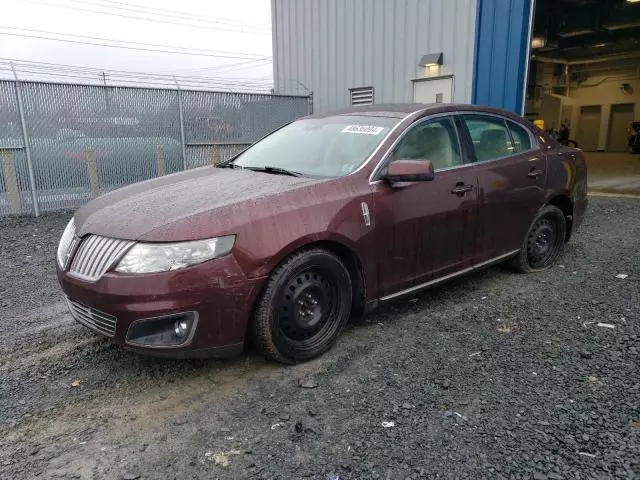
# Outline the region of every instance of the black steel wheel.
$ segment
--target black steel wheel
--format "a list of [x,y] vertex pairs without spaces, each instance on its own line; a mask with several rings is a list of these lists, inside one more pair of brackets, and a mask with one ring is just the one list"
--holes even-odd
[[566,240],[566,219],[563,212],[557,207],[549,205],[543,208],[532,222],[518,255],[513,258],[511,263],[518,271],[526,273],[543,270],[552,266],[561,254]]
[[313,249],[296,253],[283,262],[272,274],[258,303],[252,325],[252,334],[255,345],[267,356],[283,363],[293,363],[308,360],[322,354],[334,344],[349,319],[352,300],[352,286],[349,273],[342,261],[330,252],[319,249]]

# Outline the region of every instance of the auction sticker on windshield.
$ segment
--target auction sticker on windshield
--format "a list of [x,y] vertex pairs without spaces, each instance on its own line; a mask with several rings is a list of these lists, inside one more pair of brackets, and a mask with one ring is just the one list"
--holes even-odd
[[345,133],[353,133],[373,135],[377,135],[381,133],[385,128],[377,126],[355,125],[348,125],[340,132]]

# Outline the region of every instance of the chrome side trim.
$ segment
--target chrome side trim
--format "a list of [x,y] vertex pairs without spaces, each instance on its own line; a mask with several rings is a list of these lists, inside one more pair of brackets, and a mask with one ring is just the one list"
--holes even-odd
[[362,214],[364,223],[366,227],[370,227],[371,225],[370,211],[369,210],[368,205],[366,202],[362,202],[361,205]]
[[501,261],[517,254],[521,250],[515,250],[499,256],[481,263],[475,266],[467,268],[427,282],[380,298],[379,301],[384,302],[411,293],[418,291],[443,282],[463,275]]

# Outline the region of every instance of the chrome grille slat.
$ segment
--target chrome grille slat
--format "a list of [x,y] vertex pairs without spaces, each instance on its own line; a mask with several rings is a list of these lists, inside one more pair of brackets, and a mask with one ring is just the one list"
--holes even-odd
[[[78,247],[74,256],[71,262],[71,266],[70,269],[74,269],[81,263],[83,258],[86,254],[86,249],[82,249],[81,250],[79,246]],[[79,241],[81,245],[82,244],[82,240],[80,239]]]
[[106,331],[99,327],[94,324],[91,321],[86,319],[82,317],[74,316],[74,319],[80,324],[85,326],[98,333],[108,337],[113,337],[113,333]]
[[80,270],[82,269],[88,255],[91,250],[94,243],[94,237],[91,236],[83,242],[82,239],[78,249],[77,256],[77,262],[74,258],[74,262],[72,264],[72,272],[74,269],[75,264],[75,270]]
[[119,258],[124,252],[126,250],[132,245],[133,245],[134,242],[129,243],[131,244],[121,244],[118,248],[117,254],[114,256],[117,258]]
[[92,277],[95,275],[98,265],[101,261],[106,251],[105,247],[111,239],[105,237],[101,237],[98,241],[92,257],[88,267],[88,276]]
[[79,323],[99,333],[108,337],[113,337],[115,333],[117,321],[116,317],[86,306],[74,301],[70,299],[67,299],[70,312],[73,318]]
[[90,235],[83,239],[77,248],[74,257],[70,263],[69,273],[83,279],[93,281],[97,280],[118,261],[124,252],[131,247],[135,242],[127,240],[123,240],[100,236],[101,235]]
[[87,240],[89,245],[87,249],[86,254],[84,257],[83,262],[79,267],[84,271],[87,276],[90,264],[95,250],[99,241],[99,236],[92,236]]
[[94,274],[100,271],[104,271],[110,266],[108,263],[118,246],[118,242],[113,239],[109,239],[103,251],[100,261],[96,262],[96,268]]
[[93,317],[89,314],[83,313],[75,309],[72,312],[72,316],[78,321],[88,325],[98,330],[102,333],[109,336],[113,336],[115,332],[115,326],[99,323],[97,323]]
[[114,333],[113,332],[114,325],[106,320],[98,320],[98,316],[89,311],[89,312],[74,308],[76,314],[81,316],[88,321],[96,324],[96,326],[101,327],[110,333]]

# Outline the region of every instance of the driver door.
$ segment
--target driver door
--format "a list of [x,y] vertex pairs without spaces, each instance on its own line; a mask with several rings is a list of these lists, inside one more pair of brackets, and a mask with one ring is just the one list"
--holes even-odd
[[386,160],[387,164],[396,160],[430,160],[434,166],[435,176],[431,181],[405,183],[393,186],[382,179],[387,168],[382,169],[377,182],[373,183],[375,208],[377,221],[376,234],[378,278],[380,297],[388,297],[471,266],[475,252],[474,243],[477,221],[477,182],[473,165],[469,164],[459,139],[457,122],[452,115],[418,121],[405,132]]

